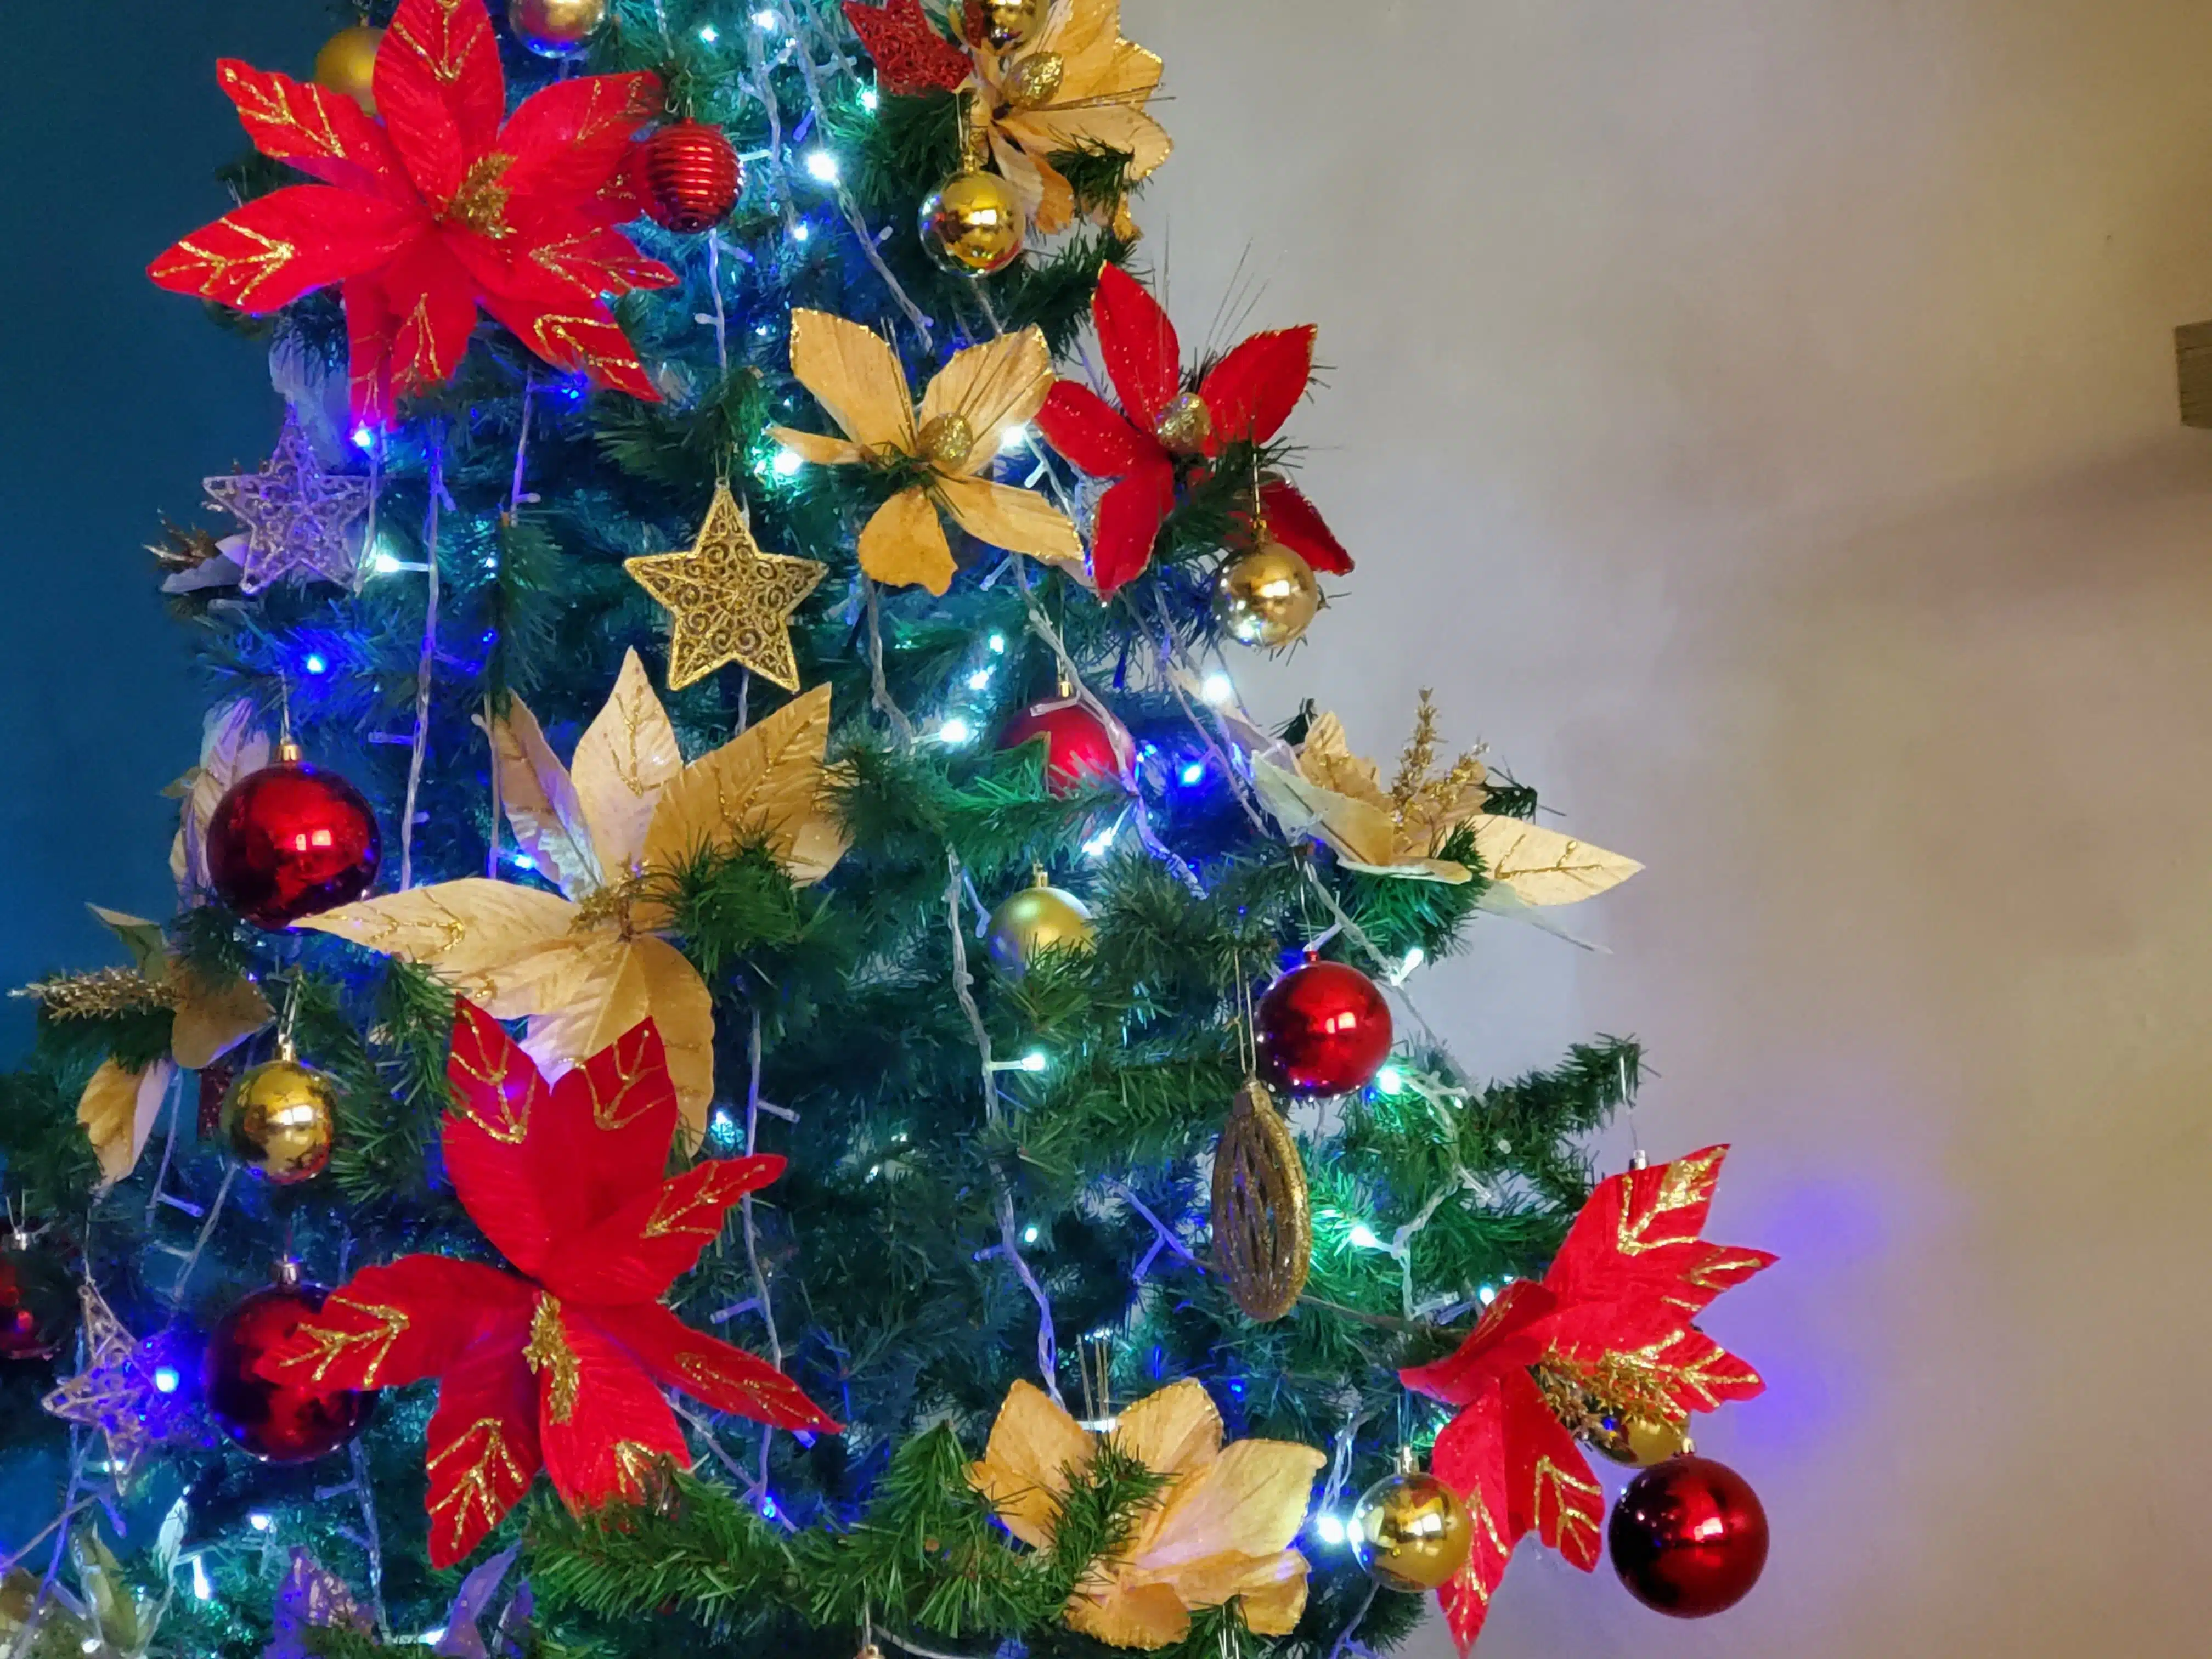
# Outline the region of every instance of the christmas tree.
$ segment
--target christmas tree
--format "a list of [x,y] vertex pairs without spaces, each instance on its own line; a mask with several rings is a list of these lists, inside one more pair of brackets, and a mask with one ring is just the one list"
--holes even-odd
[[1194,362],[1146,280],[1133,198],[1170,151],[1152,103],[1162,64],[1121,36],[1116,0],[397,0],[332,38],[308,79],[220,64],[253,151],[223,173],[233,205],[150,267],[265,350],[290,412],[264,466],[216,480],[155,550],[212,695],[203,750],[179,783],[172,918],[100,912],[118,965],[39,982],[40,1041],[0,1109],[14,1233],[0,1251],[1,1639],[22,1654],[1060,1654],[1376,1652],[1409,1634],[1433,1589],[1465,1645],[1525,1534],[1592,1567],[1606,1514],[1582,1444],[1644,1467],[1609,1523],[1620,1576],[1665,1612],[1717,1612],[1758,1577],[1765,1522],[1741,1479],[1683,1450],[1688,1419],[1760,1384],[1692,1321],[1768,1257],[1701,1240],[1721,1149],[1595,1180],[1583,1145],[1637,1088],[1638,1046],[1605,1037],[1516,1079],[1470,1075],[1408,1000],[1408,981],[1476,927],[1547,920],[1636,869],[1545,820],[1534,789],[1442,750],[1426,699],[1389,778],[1323,710],[1247,708],[1237,668],[1316,629],[1323,578],[1350,599],[1354,556],[1296,483],[1291,425],[1313,374],[1314,331],[1279,327]]

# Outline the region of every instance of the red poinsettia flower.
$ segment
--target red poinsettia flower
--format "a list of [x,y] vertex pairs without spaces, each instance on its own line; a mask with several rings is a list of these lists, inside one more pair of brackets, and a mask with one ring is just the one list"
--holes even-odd
[[645,257],[613,227],[635,215],[625,164],[632,133],[660,108],[660,82],[651,73],[577,77],[540,90],[510,115],[494,31],[481,0],[403,0],[376,54],[373,95],[382,120],[367,116],[349,97],[225,59],[217,74],[257,149],[323,181],[275,190],[181,240],[149,267],[155,283],[254,313],[271,313],[317,288],[341,283],[349,334],[353,405],[357,415],[388,415],[394,396],[443,384],[458,368],[481,306],[548,362],[649,400],[658,396],[602,296],[674,283],[670,269]]
[[[1310,326],[1255,334],[1224,356],[1190,392],[1184,389],[1178,336],[1163,308],[1137,281],[1115,265],[1103,267],[1094,298],[1093,319],[1109,375],[1121,401],[1119,410],[1086,386],[1066,380],[1057,382],[1036,420],[1041,433],[1060,454],[1091,477],[1117,480],[1100,501],[1093,536],[1092,574],[1101,593],[1112,592],[1146,568],[1162,522],[1174,506],[1177,455],[1216,458],[1231,442],[1267,443],[1279,433],[1310,381],[1316,329]],[[1310,501],[1290,483],[1276,478],[1262,484],[1260,501],[1270,532],[1319,572],[1348,574],[1353,562]]]
[[886,0],[880,6],[857,0],[844,0],[843,11],[876,67],[883,90],[896,95],[917,95],[933,89],[949,92],[958,89],[974,72],[969,56],[939,33],[917,0]]
[[1467,1499],[1474,1522],[1474,1546],[1468,1565],[1438,1595],[1462,1652],[1473,1644],[1516,1542],[1530,1532],[1586,1571],[1599,1559],[1603,1495],[1577,1441],[1548,1401],[1538,1372],[1554,1385],[1678,1420],[1764,1391],[1757,1372],[1689,1322],[1718,1295],[1773,1262],[1768,1253],[1711,1244],[1699,1238],[1728,1148],[1716,1146],[1664,1165],[1631,1171],[1601,1183],[1582,1211],[1545,1279],[1509,1285],[1454,1355],[1400,1374],[1408,1388],[1462,1409],[1436,1440],[1431,1472]]
[[542,1466],[573,1510],[643,1492],[642,1477],[662,1455],[688,1462],[687,1447],[661,1387],[674,1388],[715,1408],[786,1428],[836,1431],[840,1426],[766,1361],[690,1328],[659,1299],[721,1231],[726,1209],[781,1174],[786,1160],[769,1156],[708,1161],[670,1181],[662,1179],[679,1114],[659,1036],[647,1021],[548,1087],[534,1064],[486,1012],[459,1001],[447,1076],[455,1106],[442,1127],[447,1165],[465,1208],[517,1271],[426,1255],[362,1271],[260,1363],[270,1379],[331,1389],[381,1388],[437,1376],[442,1386],[427,1440],[432,1563],[442,1568],[463,1559],[519,1500]]

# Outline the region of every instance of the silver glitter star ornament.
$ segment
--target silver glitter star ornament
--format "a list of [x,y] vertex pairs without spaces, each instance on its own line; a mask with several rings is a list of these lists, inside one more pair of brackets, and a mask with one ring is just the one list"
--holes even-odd
[[211,507],[231,514],[246,527],[239,586],[250,595],[287,576],[326,580],[349,587],[356,585],[360,549],[347,538],[347,530],[368,510],[374,491],[369,479],[325,471],[295,416],[289,411],[281,436],[269,460],[257,472],[208,477],[203,484]]

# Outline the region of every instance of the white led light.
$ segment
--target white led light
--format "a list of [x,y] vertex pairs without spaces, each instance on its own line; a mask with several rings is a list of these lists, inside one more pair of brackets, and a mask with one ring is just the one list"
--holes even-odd
[[396,573],[404,568],[404,562],[388,551],[378,551],[372,559],[372,570],[377,574],[387,574]]
[[1403,1073],[1395,1066],[1384,1066],[1376,1075],[1375,1083],[1377,1089],[1385,1095],[1395,1095],[1404,1087]]
[[711,46],[716,43],[720,38],[718,30],[711,23],[701,27],[697,32],[697,37],[702,42]]
[[947,718],[939,724],[937,735],[939,741],[949,745],[960,745],[973,740],[975,735],[975,729],[966,719],[957,715]]
[[274,1523],[273,1516],[265,1512],[256,1511],[248,1515],[249,1523],[253,1529],[259,1532],[267,1532],[272,1529]]
[[1032,1050],[1024,1055],[1020,1062],[1020,1070],[1030,1073],[1042,1073],[1047,1070],[1048,1063],[1048,1056],[1042,1050]]
[[1217,707],[1224,706],[1233,700],[1235,694],[1233,684],[1225,673],[1216,671],[1206,675],[1201,685],[1201,696],[1208,704]]
[[1347,1537],[1346,1528],[1341,1518],[1333,1513],[1322,1512],[1315,1516],[1311,1529],[1321,1542],[1330,1547],[1341,1547],[1346,1543]]
[[1484,1285],[1478,1290],[1478,1300],[1486,1307],[1495,1301],[1498,1293],[1493,1286]]
[[1006,649],[1006,640],[1003,634],[994,633],[989,636],[988,642],[988,648],[995,654],[1003,654]]
[[880,102],[878,94],[875,88],[863,88],[860,94],[859,102],[863,109],[871,112],[877,110]]
[[1103,857],[1111,848],[1120,826],[1118,822],[1099,832],[1082,843],[1082,850],[1087,856],[1095,859]]
[[1348,1235],[1348,1242],[1355,1247],[1364,1249],[1379,1249],[1383,1248],[1382,1242],[1364,1223],[1353,1225]]
[[968,675],[966,683],[970,690],[980,691],[987,689],[993,677],[993,671],[986,667]]
[[809,240],[811,234],[811,228],[805,223],[802,222],[793,226],[792,232],[793,240],[803,243]]
[[750,20],[756,27],[764,32],[774,33],[778,29],[780,19],[773,8],[762,8],[752,14]]
[[804,463],[804,459],[796,452],[787,448],[780,448],[771,461],[770,469],[775,477],[787,479],[796,476]]
[[191,1559],[192,1578],[192,1591],[196,1599],[205,1601],[213,1598],[213,1586],[207,1574],[203,1559],[196,1555]]
[[1040,1230],[1033,1223],[1024,1229],[1021,1240],[1026,1244],[1035,1244],[1040,1237]]
[[805,159],[805,167],[809,176],[819,183],[832,185],[837,183],[841,176],[841,168],[836,157],[827,150],[817,149],[808,153]]
[[1006,428],[1001,434],[999,447],[1000,453],[1009,453],[1023,448],[1029,441],[1030,429],[1026,423],[1016,423]]

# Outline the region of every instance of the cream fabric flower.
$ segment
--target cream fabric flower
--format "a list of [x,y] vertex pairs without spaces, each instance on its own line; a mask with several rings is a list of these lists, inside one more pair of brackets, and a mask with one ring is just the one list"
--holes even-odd
[[1083,550],[1074,526],[1036,491],[998,484],[981,476],[995,460],[1006,432],[1033,419],[1054,383],[1048,347],[1035,326],[961,350],[931,380],[916,411],[903,368],[890,344],[867,328],[829,313],[799,308],[792,313],[792,370],[846,435],[842,439],[775,426],[769,430],[778,441],[808,461],[824,465],[921,464],[922,479],[884,502],[863,530],[858,548],[861,568],[874,580],[892,586],[921,585],[936,595],[945,592],[957,569],[939,514],[942,512],[977,538],[1014,552],[1080,565]]
[[[1071,1628],[1117,1646],[1157,1650],[1186,1637],[1192,1611],[1239,1599],[1247,1626],[1261,1635],[1286,1635],[1305,1607],[1309,1563],[1289,1546],[1304,1523],[1314,1477],[1327,1461],[1320,1451],[1292,1443],[1249,1439],[1224,1446],[1222,1420],[1202,1385],[1187,1379],[1153,1394],[1121,1413],[1110,1436],[1118,1449],[1170,1480],[1158,1502],[1143,1514],[1119,1559],[1099,1565],[1071,1597],[1064,1615]],[[1017,1382],[1000,1410],[984,1459],[970,1467],[969,1477],[1015,1537],[1037,1548],[1049,1547],[1071,1479],[1089,1469],[1106,1437],[1085,1431],[1039,1389]]]

